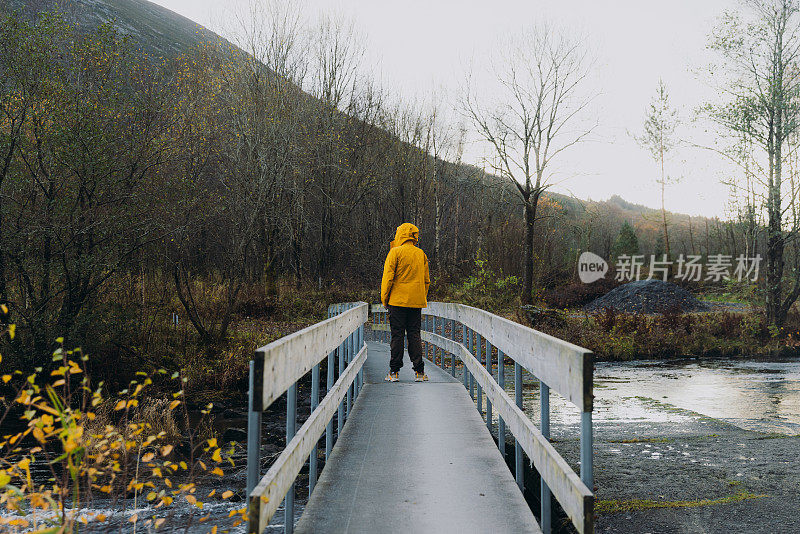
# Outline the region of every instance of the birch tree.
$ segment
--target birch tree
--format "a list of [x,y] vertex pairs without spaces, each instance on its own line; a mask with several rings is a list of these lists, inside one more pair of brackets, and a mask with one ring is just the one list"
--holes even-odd
[[743,3],[748,9],[743,18],[740,14],[726,14],[712,36],[711,47],[720,54],[728,81],[723,90],[725,102],[708,107],[712,119],[735,136],[746,134],[761,153],[765,171],[756,178],[762,186],[767,222],[765,301],[767,320],[773,328],[779,328],[784,322],[788,311],[800,295],[799,259],[791,266],[795,282],[784,292],[785,259],[784,254],[787,244],[795,239],[800,228],[783,218],[797,199],[791,197],[785,202],[785,151],[792,135],[797,132],[800,112],[800,79],[796,75],[800,62],[800,14],[797,0],[748,0]]
[[665,168],[665,161],[676,144],[675,131],[679,124],[678,111],[671,106],[667,89],[663,81],[660,79],[656,95],[651,102],[645,120],[643,134],[636,137],[636,141],[650,152],[651,156],[660,165],[660,173],[656,181],[660,188],[661,204],[661,214],[665,252],[668,260],[671,256],[667,212],[665,208],[665,193],[667,185],[676,181],[667,174]]

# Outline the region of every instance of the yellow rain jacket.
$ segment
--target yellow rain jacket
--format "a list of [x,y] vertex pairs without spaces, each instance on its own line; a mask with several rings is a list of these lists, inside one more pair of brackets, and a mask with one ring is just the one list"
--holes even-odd
[[417,246],[419,231],[415,225],[408,223],[403,223],[398,228],[385,262],[381,288],[381,301],[384,306],[388,305],[415,308],[423,308],[427,306],[427,295],[430,283],[428,260],[424,252]]

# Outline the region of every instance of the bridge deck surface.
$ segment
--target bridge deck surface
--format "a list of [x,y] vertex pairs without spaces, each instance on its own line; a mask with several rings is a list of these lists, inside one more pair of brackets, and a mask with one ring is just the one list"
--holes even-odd
[[365,385],[296,528],[296,533],[471,533],[517,533],[540,532],[537,523],[463,385],[429,362],[425,366],[431,382],[415,383],[407,354],[397,384],[382,381],[388,370],[388,345],[380,343],[369,343],[365,372]]

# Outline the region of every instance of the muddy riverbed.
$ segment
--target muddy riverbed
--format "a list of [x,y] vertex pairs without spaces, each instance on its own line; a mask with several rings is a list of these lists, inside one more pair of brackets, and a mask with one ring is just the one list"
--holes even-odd
[[[800,447],[800,363],[796,360],[707,360],[673,363],[635,362],[598,364],[595,371],[595,485],[597,501],[597,533],[716,533],[741,532],[786,533],[800,532]],[[578,410],[552,394],[552,432],[556,447],[578,471]],[[538,421],[538,389],[533,380],[526,380],[525,406],[534,421]]]

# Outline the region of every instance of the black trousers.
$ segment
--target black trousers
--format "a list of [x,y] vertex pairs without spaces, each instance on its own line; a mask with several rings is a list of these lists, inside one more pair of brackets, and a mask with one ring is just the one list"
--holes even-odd
[[390,371],[394,373],[399,371],[403,364],[404,343],[406,335],[408,339],[408,350],[414,371],[420,373],[424,372],[424,362],[422,356],[422,345],[420,332],[421,326],[421,309],[395,306],[388,306],[391,335],[391,348]]

